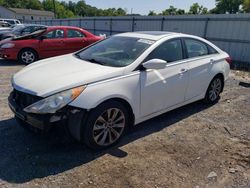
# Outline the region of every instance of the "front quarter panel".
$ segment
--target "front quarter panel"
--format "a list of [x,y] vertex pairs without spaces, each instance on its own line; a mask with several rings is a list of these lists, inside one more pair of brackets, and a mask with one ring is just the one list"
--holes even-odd
[[30,48],[37,49],[37,46],[39,41],[36,39],[30,39],[26,40],[15,40],[15,47],[19,49],[26,48]]
[[140,77],[140,73],[141,72],[137,71],[130,74],[102,81],[90,84],[87,87],[81,95],[77,97],[74,101],[69,104],[71,106],[77,107],[89,110],[94,108],[96,107],[103,102],[107,100],[117,98],[125,100],[129,103],[133,111],[135,118],[139,117],[140,111]]

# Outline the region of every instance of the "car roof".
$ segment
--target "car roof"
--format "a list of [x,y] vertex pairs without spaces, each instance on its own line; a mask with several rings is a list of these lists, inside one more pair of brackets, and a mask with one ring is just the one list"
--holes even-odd
[[0,18],[0,20],[9,20],[20,21],[16,19],[10,19],[4,18]]
[[134,37],[147,39],[152,40],[160,40],[162,38],[174,35],[181,35],[181,33],[170,32],[160,31],[139,31],[135,32],[129,32],[115,35],[117,36],[130,37]]
[[65,29],[80,29],[82,28],[71,26],[50,26],[47,28],[52,28]]
[[27,26],[40,26],[47,27],[49,26],[37,24],[22,24],[20,25]]

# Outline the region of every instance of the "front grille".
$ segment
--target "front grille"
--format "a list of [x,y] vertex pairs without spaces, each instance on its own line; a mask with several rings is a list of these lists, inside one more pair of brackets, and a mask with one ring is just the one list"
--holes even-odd
[[36,96],[22,92],[19,91],[15,89],[13,91],[13,99],[18,106],[22,108],[24,108],[42,99],[42,97]]

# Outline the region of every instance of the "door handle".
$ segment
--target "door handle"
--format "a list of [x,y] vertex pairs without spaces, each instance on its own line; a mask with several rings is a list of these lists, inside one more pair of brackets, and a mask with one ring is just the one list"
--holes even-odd
[[214,63],[214,59],[210,59],[210,64],[212,65]]
[[180,74],[182,74],[188,71],[188,69],[183,68],[180,70]]

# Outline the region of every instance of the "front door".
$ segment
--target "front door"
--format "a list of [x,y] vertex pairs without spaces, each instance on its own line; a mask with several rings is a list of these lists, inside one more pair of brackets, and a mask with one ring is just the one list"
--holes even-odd
[[65,42],[65,31],[62,29],[56,29],[49,31],[43,36],[45,36],[44,39],[40,40],[39,44],[40,54],[39,54],[41,58],[53,57],[54,56],[62,55],[67,53],[67,46]]
[[182,43],[180,39],[174,39],[165,42],[155,49],[146,59],[146,61],[152,59],[159,59],[166,60],[167,64],[166,68],[158,70],[150,70],[142,71],[141,74],[141,118],[146,116],[160,111],[166,109],[170,107],[184,102],[185,98],[185,94],[188,83],[189,75],[188,68],[188,64],[183,60],[183,56]]

